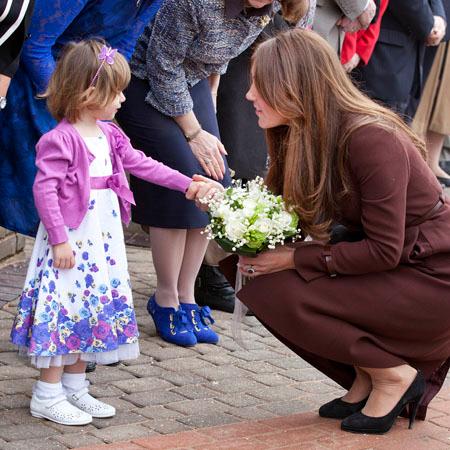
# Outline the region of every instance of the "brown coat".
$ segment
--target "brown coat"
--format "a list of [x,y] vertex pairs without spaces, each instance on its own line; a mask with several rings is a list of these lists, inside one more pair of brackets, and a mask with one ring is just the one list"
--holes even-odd
[[375,126],[366,126],[355,132],[350,141],[348,151],[348,167],[353,188],[351,194],[341,206],[341,216],[335,219],[351,228],[363,230],[365,238],[357,242],[341,242],[330,246],[316,241],[300,243],[295,253],[296,270],[287,270],[255,278],[239,292],[239,297],[274,334],[301,356],[345,387],[349,387],[354,377],[352,366],[371,367],[393,367],[407,362],[425,372],[429,382],[428,391],[423,400],[422,417],[430,400],[440,387],[448,368],[444,363],[450,356],[450,204],[443,197],[439,183],[406,135],[397,135]]

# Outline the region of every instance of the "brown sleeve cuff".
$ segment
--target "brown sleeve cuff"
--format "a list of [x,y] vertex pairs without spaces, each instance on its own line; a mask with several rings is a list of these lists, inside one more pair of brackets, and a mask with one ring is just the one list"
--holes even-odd
[[303,279],[308,282],[320,277],[327,275],[331,277],[337,276],[332,253],[332,246],[314,242],[304,242],[296,245],[296,249],[294,253],[294,261],[296,270]]
[[337,275],[331,250],[331,245],[326,245],[323,250],[322,254],[325,260],[325,263],[330,277],[334,277]]
[[296,245],[296,249],[294,253],[294,258],[295,268],[298,273],[304,280],[308,282],[321,277],[325,276],[328,272],[323,253],[324,245],[316,242],[304,242]]

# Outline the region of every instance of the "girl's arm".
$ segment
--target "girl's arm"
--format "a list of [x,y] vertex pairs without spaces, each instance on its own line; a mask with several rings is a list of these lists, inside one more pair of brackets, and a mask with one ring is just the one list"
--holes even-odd
[[40,218],[47,231],[49,243],[53,245],[59,244],[69,241],[65,228],[64,220],[60,210],[58,198],[59,190],[63,184],[66,177],[69,165],[72,158],[71,146],[62,134],[54,130],[42,136],[36,147],[36,160],[37,172],[33,187],[33,192],[35,204]]
[[139,178],[155,184],[185,193],[192,182],[192,179],[169,167],[147,156],[143,152],[133,148],[127,136],[113,123],[108,123],[109,131],[112,135],[115,148],[115,152],[120,158],[122,162],[124,170]]
[[67,28],[73,20],[76,18],[89,0],[60,0],[56,2],[45,0],[36,0],[34,13],[32,19],[29,31],[31,36],[25,43],[22,54],[22,60],[36,88],[37,93],[41,93],[46,90],[49,79],[55,68],[55,60],[52,53],[53,47],[58,38]]

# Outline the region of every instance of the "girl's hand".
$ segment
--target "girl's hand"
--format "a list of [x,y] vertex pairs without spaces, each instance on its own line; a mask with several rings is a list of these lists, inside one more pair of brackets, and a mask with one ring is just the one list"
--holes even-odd
[[208,211],[208,205],[204,203],[201,203],[200,199],[212,197],[216,192],[224,189],[220,183],[214,181],[200,175],[194,175],[193,180],[189,186],[188,190],[186,192],[186,198],[189,200],[194,200],[199,208],[204,211]]
[[295,268],[294,257],[295,247],[280,246],[275,249],[266,251],[261,253],[255,257],[240,256],[239,259],[238,267],[241,273],[246,276],[256,277],[257,276]]
[[225,167],[222,155],[226,155],[227,153],[223,145],[218,138],[204,130],[201,130],[197,136],[189,142],[191,149],[206,174],[217,180],[222,180],[225,173]]
[[70,269],[74,267],[75,263],[75,258],[71,247],[68,242],[63,242],[65,243],[57,244],[52,246],[53,254],[53,267],[59,269]]

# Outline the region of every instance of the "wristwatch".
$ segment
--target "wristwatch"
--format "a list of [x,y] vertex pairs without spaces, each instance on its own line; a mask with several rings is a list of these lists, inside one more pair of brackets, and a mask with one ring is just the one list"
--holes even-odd
[[5,96],[0,96],[0,110],[6,109],[5,108],[7,104],[7,100]]

